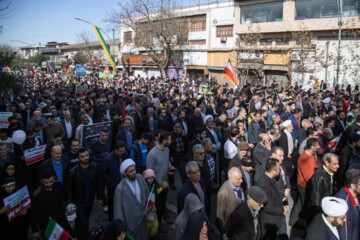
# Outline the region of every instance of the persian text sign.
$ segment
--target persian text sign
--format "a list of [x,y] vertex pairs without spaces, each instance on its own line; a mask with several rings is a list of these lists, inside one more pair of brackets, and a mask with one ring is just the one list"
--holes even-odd
[[46,145],[42,145],[24,151],[25,162],[26,166],[27,166],[34,163],[38,162],[44,159],[46,147]]
[[22,213],[29,208],[30,208],[31,202],[27,186],[25,186],[16,192],[7,197],[3,199],[4,205],[5,206],[10,206],[10,211],[7,212],[8,221],[11,221]]
[[8,118],[14,114],[11,112],[0,112],[0,128],[7,128],[9,125]]
[[112,121],[108,121],[110,122],[106,122],[96,123],[97,124],[83,126],[83,132],[82,147],[89,148],[91,143],[99,139],[100,133],[100,131],[104,129],[105,130],[108,132],[108,144],[112,145],[111,144],[112,134]]

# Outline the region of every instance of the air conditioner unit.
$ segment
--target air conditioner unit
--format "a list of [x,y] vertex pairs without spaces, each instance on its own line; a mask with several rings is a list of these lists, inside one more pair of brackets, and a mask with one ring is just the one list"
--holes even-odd
[[141,62],[142,65],[146,65],[146,59],[142,59]]
[[225,37],[221,37],[220,40],[223,44],[224,43],[227,41],[227,38]]
[[293,52],[291,55],[291,60],[296,61],[300,61],[300,56],[298,52]]

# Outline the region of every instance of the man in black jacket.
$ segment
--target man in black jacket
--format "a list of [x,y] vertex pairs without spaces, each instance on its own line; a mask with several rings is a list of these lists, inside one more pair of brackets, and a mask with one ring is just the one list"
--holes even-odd
[[280,173],[280,165],[277,159],[270,158],[266,163],[265,169],[265,173],[261,176],[257,184],[267,195],[267,202],[264,206],[264,209],[260,213],[260,231],[261,239],[276,239],[277,237],[278,231],[282,225],[283,221],[283,217],[287,212],[290,208],[287,206],[283,206],[283,200],[276,183],[276,178]]
[[107,187],[108,207],[109,205],[108,211],[108,215],[109,221],[112,221],[114,212],[113,210],[114,206],[114,194],[116,187],[119,183],[121,179],[120,172],[119,173],[120,166],[123,161],[129,157],[125,149],[125,142],[119,141],[116,145],[115,143],[114,151],[108,154],[104,159],[104,160],[100,166],[99,171],[98,171],[102,178],[101,185],[102,185],[101,189],[105,189],[105,183]]
[[79,164],[70,170],[68,190],[68,196],[70,201],[74,202],[77,207],[77,217],[79,218],[80,226],[80,239],[88,239],[89,219],[91,212],[96,192],[99,207],[102,208],[102,198],[103,194],[101,191],[101,187],[96,166],[89,161],[89,154],[86,148],[80,148],[78,154]]
[[41,182],[41,186],[33,194],[32,198],[32,202],[30,210],[30,223],[34,238],[36,239],[40,238],[40,231],[44,233],[48,223],[50,217],[54,219],[57,215],[59,206],[61,206],[64,200],[62,189],[60,182],[56,178],[55,173],[50,169],[44,169],[40,174]]
[[195,161],[191,161],[186,164],[185,170],[188,178],[180,190],[177,197],[177,206],[178,214],[183,210],[186,196],[191,193],[193,193],[197,195],[205,207],[205,210],[209,208],[208,204],[208,200],[206,196],[206,190],[202,180],[201,181],[200,174],[200,169],[198,163]]
[[324,197],[329,196],[333,196],[336,192],[334,188],[335,187],[334,180],[334,175],[337,171],[339,167],[339,163],[338,156],[332,153],[328,153],[323,156],[324,165],[316,170],[311,180],[311,186],[309,214],[309,219],[312,220],[317,214],[321,212],[321,201]]
[[267,200],[267,197],[264,191],[260,188],[256,186],[252,186],[249,190],[249,196],[247,201],[241,202],[231,215],[225,226],[226,235],[229,239],[244,240],[255,239],[256,233],[256,225],[258,213],[263,206]]

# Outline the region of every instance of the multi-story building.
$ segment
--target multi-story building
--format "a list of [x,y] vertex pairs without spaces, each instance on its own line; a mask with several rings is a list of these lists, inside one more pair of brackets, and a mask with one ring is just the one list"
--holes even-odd
[[[235,0],[228,2],[202,4],[182,7],[174,10],[182,21],[186,22],[184,30],[176,38],[178,42],[177,52],[167,68],[167,74],[169,78],[186,76],[192,78],[204,75],[211,77],[216,77],[218,81],[223,81],[223,70],[226,62],[230,59],[240,78],[242,84],[248,83],[269,84],[275,79],[285,85],[290,81],[305,86],[312,86],[314,79],[324,80],[330,89],[336,74],[336,63],[338,48],[339,10],[338,0]],[[359,19],[360,5],[360,0],[342,0],[342,27],[343,33],[341,47],[339,82],[355,84],[360,75],[359,71],[360,23]],[[136,34],[129,28],[121,26],[121,63],[123,68],[133,75],[146,77],[160,76],[160,71],[145,48],[135,42]]]
[[334,77],[336,77],[336,65],[338,46],[339,12],[339,3],[343,1],[342,14],[342,26],[343,34],[341,44],[341,52],[339,78],[339,83],[348,83],[355,84],[360,76],[359,69],[360,23],[359,19],[360,5],[360,0],[286,0],[280,1],[266,0],[234,0],[239,5],[235,10],[235,33],[243,40],[238,47],[239,54],[237,68],[244,74],[244,69],[253,76],[260,77],[261,83],[265,84],[270,83],[273,79],[285,82],[291,80],[292,85],[296,82],[304,86],[312,86],[314,79],[324,80],[327,84],[328,88],[332,87]]
[[[86,56],[89,60],[89,64],[93,67],[97,68],[98,67],[111,67],[110,63],[99,41],[94,41],[92,42],[71,44],[61,47],[59,55],[61,60],[72,60],[76,54],[80,52]],[[114,56],[115,63],[118,63],[118,50],[120,46],[120,39],[114,39],[115,47],[113,48],[110,46],[113,40],[106,41],[107,45],[111,52],[112,49],[114,51],[110,53]]]
[[[178,17],[184,27],[180,29],[175,38],[177,43],[174,53],[166,70],[167,76],[170,78],[184,77],[184,75],[194,78],[210,74],[216,76],[222,73],[225,65],[229,58],[235,55],[233,53],[236,41],[234,31],[234,25],[235,13],[234,2],[226,2],[220,3],[216,2],[182,7],[174,10]],[[147,77],[160,76],[160,70],[156,63],[154,63],[152,56],[148,53],[147,49],[136,43],[136,34],[132,29],[122,25],[121,28],[121,51],[122,67],[130,74],[137,76]],[[162,55],[161,50],[158,55]]]

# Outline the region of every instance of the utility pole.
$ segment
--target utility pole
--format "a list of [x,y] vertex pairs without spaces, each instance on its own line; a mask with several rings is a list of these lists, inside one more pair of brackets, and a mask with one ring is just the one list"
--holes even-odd
[[330,41],[328,41],[330,40],[326,41],[326,64],[325,73],[325,77],[324,81],[326,85],[327,83],[328,67],[328,57],[329,45]]
[[339,70],[340,58],[341,47],[342,23],[342,14],[343,0],[338,0],[338,12],[339,10],[338,24],[339,28],[338,33],[338,45],[337,62],[336,77],[336,81],[338,85],[339,83],[339,74],[340,68]]

